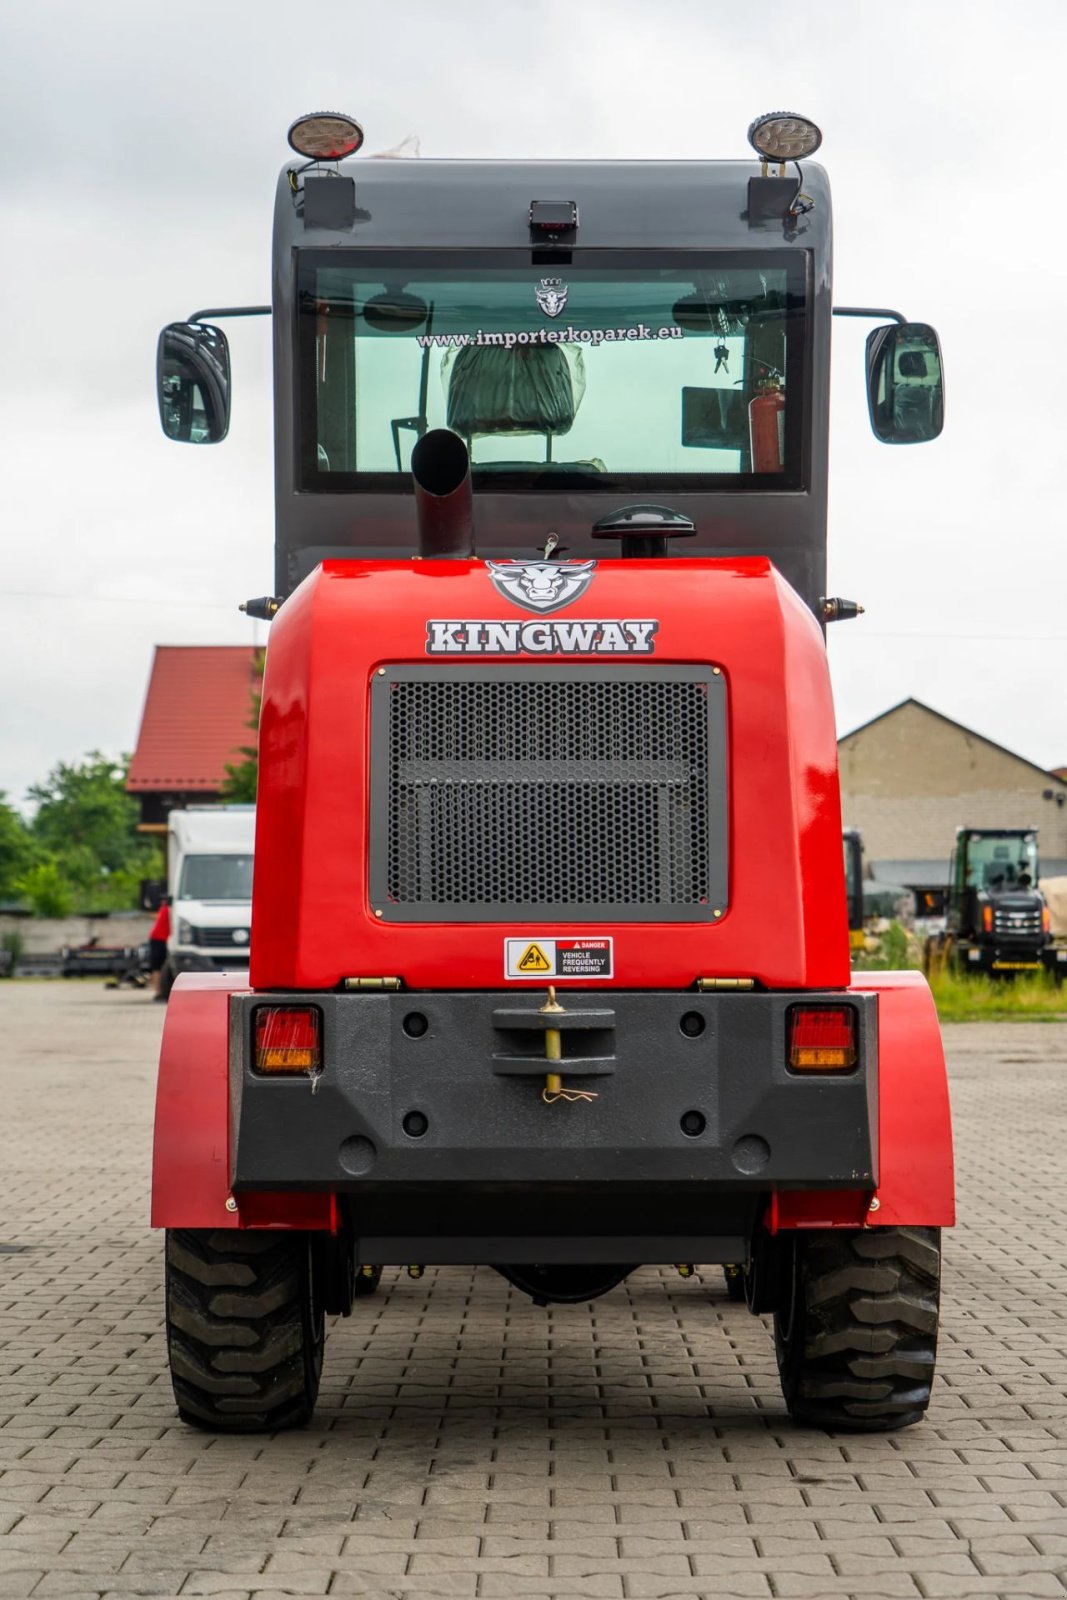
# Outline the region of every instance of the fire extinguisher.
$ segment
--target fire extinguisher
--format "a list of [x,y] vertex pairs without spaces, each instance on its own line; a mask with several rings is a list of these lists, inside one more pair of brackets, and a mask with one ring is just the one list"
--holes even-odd
[[771,374],[760,380],[758,393],[749,404],[748,411],[752,471],[756,473],[777,473],[784,471],[784,433],[785,395],[780,385],[780,375]]

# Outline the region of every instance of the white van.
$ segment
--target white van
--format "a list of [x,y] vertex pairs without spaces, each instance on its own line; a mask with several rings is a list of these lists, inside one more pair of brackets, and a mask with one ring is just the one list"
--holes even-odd
[[180,972],[245,970],[249,964],[255,805],[203,805],[172,811],[168,817],[168,883],[171,899],[168,953],[161,977],[161,991],[166,996]]

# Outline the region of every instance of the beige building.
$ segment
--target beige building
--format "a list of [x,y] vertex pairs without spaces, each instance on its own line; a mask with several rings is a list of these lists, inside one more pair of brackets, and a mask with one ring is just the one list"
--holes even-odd
[[916,888],[947,884],[949,859],[958,825],[1037,828],[1042,876],[1067,874],[1067,782],[1061,774],[1049,772],[914,699],[908,699],[843,737],[838,746],[844,824],[862,832],[867,876]]

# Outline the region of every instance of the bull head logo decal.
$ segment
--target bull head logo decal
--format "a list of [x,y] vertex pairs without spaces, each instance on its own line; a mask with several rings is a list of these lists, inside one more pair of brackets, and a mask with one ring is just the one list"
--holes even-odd
[[557,317],[566,306],[569,290],[568,286],[564,285],[559,277],[547,277],[540,280],[540,286],[535,289],[535,297],[538,305],[544,314],[551,318]]
[[568,562],[540,562],[496,561],[488,560],[486,565],[490,578],[499,592],[524,609],[540,613],[554,612],[571,603],[588,587],[596,567],[596,560]]

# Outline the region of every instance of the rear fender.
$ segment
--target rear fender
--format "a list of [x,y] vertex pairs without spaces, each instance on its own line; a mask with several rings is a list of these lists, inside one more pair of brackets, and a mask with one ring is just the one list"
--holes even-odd
[[171,991],[161,1048],[155,1113],[151,1223],[157,1228],[216,1229],[248,1227],[290,1229],[336,1229],[336,1203],[333,1195],[316,1193],[260,1193],[242,1196],[236,1208],[230,1191],[228,1059],[229,1043],[229,1006],[231,993],[248,993],[248,985],[233,975],[196,973],[180,976]]
[[878,994],[878,1064],[879,1182],[876,1191],[784,1191],[772,1196],[766,1223],[772,1233],[785,1229],[878,1226],[952,1226],[955,1220],[953,1153],[948,1086],[940,1029],[929,985],[917,971],[892,973],[854,973],[849,992]]

